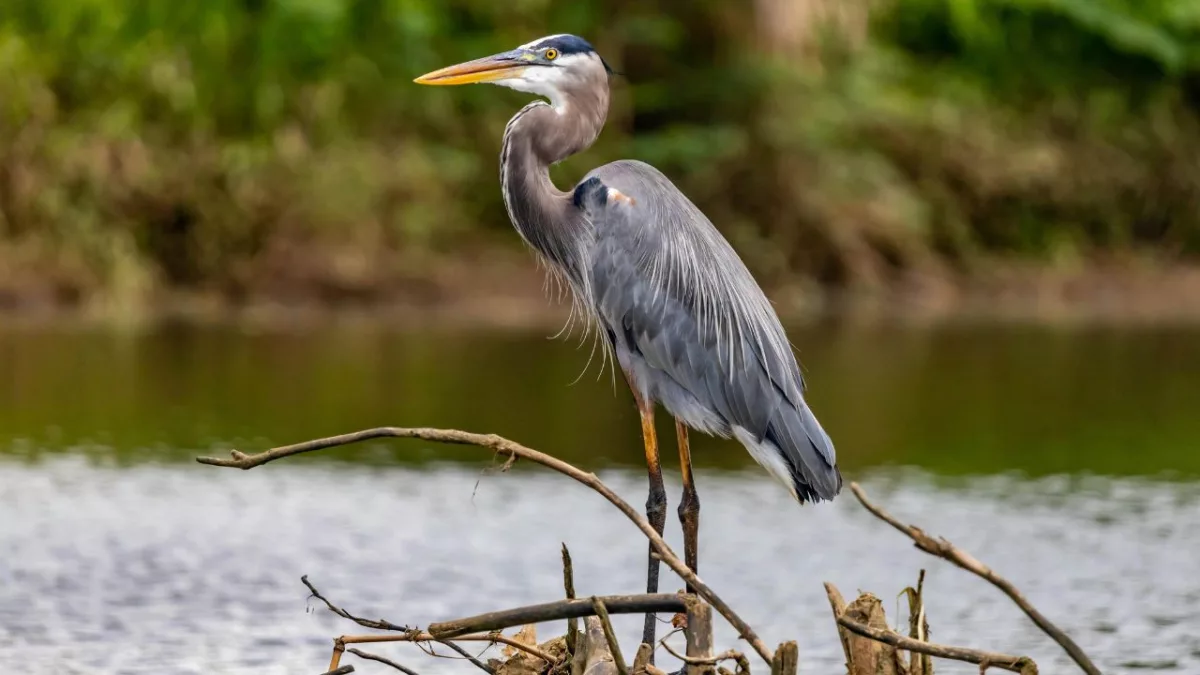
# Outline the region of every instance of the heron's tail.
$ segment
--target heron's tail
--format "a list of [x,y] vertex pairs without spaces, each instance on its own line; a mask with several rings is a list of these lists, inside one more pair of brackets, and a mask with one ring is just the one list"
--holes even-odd
[[843,480],[837,464],[833,443],[809,408],[802,401],[797,408],[784,399],[774,415],[762,439],[756,439],[743,428],[735,428],[734,434],[747,448],[757,461],[782,482],[800,503],[832,500],[841,491]]

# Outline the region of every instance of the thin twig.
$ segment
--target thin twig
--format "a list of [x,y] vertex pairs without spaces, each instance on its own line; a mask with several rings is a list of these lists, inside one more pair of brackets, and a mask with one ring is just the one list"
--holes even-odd
[[384,657],[359,650],[355,648],[349,648],[347,651],[361,658],[382,663],[402,672],[406,675],[419,675],[418,673],[404,666]]
[[519,457],[537,463],[566,475],[596,491],[617,508],[641,530],[664,562],[691,588],[714,607],[738,632],[766,662],[771,663],[772,654],[751,627],[677,556],[641,513],[620,497],[594,475],[583,471],[568,463],[494,434],[485,435],[446,429],[382,427],[275,448],[251,456],[234,450],[229,458],[198,457],[197,462],[208,465],[237,468],[245,470],[288,456],[380,438],[413,438],[436,442],[483,447],[509,457]]
[[326,672],[321,675],[347,675],[355,672],[353,665],[344,665],[332,670]]
[[904,524],[870,501],[860,486],[852,482],[849,488],[868,511],[912,539],[917,547],[927,553],[944,559],[963,569],[973,573],[991,583],[1005,593],[1034,623],[1059,644],[1088,675],[1100,675],[1100,671],[1081,648],[1067,635],[1034,607],[1012,583],[997,574],[987,566],[946,539],[932,537],[916,526]]
[[923,654],[998,668],[1027,675],[1037,675],[1038,671],[1035,662],[1028,657],[989,652],[962,647],[942,645],[915,640],[890,630],[883,630],[870,627],[841,615],[837,620],[838,624],[859,635],[902,649]]
[[[572,560],[567,546],[564,541],[561,549],[565,595],[566,599],[575,599],[575,592]],[[577,642],[578,630],[578,619],[573,617],[568,619],[566,641],[567,649],[569,654],[574,654]]]
[[629,670],[621,652],[619,643],[612,625],[604,600],[597,596],[590,597],[596,615],[600,621],[611,653],[619,675],[629,675]]
[[370,620],[353,615],[344,609],[334,605],[317,590],[308,580],[307,575],[303,575],[300,580],[309,589],[311,596],[323,602],[329,610],[342,617],[352,621],[364,627],[390,631],[411,632],[411,628],[394,624],[385,620]]
[[496,670],[490,666],[482,662],[476,657],[468,652],[460,646],[451,641],[445,640],[438,640],[438,642],[450,648],[477,667],[490,675],[495,675]]

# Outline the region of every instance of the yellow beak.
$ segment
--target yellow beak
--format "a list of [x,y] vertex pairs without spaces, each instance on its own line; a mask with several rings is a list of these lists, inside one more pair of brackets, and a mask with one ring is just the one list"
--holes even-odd
[[483,83],[519,77],[533,58],[532,54],[526,54],[518,50],[514,50],[462,63],[437,70],[418,77],[413,82],[426,85],[458,85],[474,83]]

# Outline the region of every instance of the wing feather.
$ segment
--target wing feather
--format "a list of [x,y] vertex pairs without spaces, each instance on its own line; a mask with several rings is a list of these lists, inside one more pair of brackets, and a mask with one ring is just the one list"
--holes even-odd
[[609,200],[591,214],[596,238],[591,257],[595,310],[606,325],[621,327],[614,333],[625,356],[624,368],[631,369],[641,391],[693,426],[725,436],[741,428],[757,442],[778,445],[805,496],[831,498],[842,485],[832,444],[803,399],[804,382],[797,362],[773,308],[734,250],[697,208],[658,171],[641,162],[615,162],[589,174],[632,200]]

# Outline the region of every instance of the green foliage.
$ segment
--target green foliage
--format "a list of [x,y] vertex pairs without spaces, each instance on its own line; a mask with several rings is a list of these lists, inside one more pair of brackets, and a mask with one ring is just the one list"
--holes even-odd
[[554,170],[563,185],[601,162],[631,155],[661,167],[719,224],[768,280],[808,276],[836,283],[883,282],[892,274],[947,258],[965,265],[981,253],[1008,252],[1059,259],[1077,252],[1146,246],[1191,254],[1200,248],[1200,123],[1200,10],[1189,0],[894,0],[875,11],[865,44],[825,43],[814,53],[771,50],[748,7],[710,0],[659,0],[655,2],[424,0],[8,0],[0,5],[0,299],[23,283],[65,299],[97,297],[137,302],[165,286],[209,290],[234,298],[257,294],[376,294],[425,275],[428,264],[472,242],[511,241],[495,178],[501,128],[527,96],[490,87],[422,88],[410,82],[418,74],[558,31],[585,34],[619,71],[608,128],[594,149]]
[[1200,12],[1192,0],[906,0],[894,3],[876,16],[877,35],[916,55],[948,61],[987,79],[989,85],[1047,95],[1070,93],[1097,87],[1111,87],[1134,95],[1200,71]]

